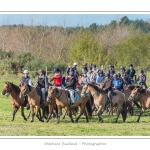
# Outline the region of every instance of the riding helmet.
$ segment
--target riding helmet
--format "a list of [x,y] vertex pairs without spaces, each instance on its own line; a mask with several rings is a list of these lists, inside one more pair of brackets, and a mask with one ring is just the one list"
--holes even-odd
[[144,71],[142,70],[140,70],[140,73],[144,73]]
[[24,73],[29,73],[28,70],[23,70],[25,71],[22,73],[26,74]]
[[55,72],[53,73],[60,72],[60,69],[59,68],[55,68],[54,71]]

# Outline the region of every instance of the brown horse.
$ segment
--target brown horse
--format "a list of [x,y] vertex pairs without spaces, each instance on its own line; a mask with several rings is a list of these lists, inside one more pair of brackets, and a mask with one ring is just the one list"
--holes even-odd
[[[106,107],[108,103],[108,99],[107,95],[103,90],[96,86],[92,84],[88,83],[84,85],[82,91],[81,96],[83,96],[83,97],[90,93],[93,96],[94,100],[95,107],[96,107],[99,120],[99,122],[103,122],[103,120],[101,116]],[[117,122],[120,114],[121,112],[124,123],[125,122],[127,115],[126,108],[125,97],[123,93],[119,91],[115,90],[115,95],[114,95],[112,100],[113,104],[113,106],[112,107],[116,105],[117,105],[117,117],[115,122]]]
[[133,116],[134,106],[134,102],[132,101],[128,102],[128,99],[131,94],[132,90],[136,87],[132,85],[124,85],[124,91],[125,97],[125,101],[129,103],[125,103],[127,104],[127,110],[130,115]]
[[24,120],[28,120],[27,119],[24,114],[25,101],[23,97],[21,98],[19,98],[19,96],[20,90],[18,86],[14,84],[9,82],[5,82],[2,92],[2,94],[8,96],[10,93],[11,97],[10,102],[11,102],[13,111],[12,113],[12,117],[11,121],[13,121],[15,117],[15,115],[17,112],[20,107],[21,113],[22,117],[23,115]]
[[[150,92],[144,89],[141,89],[143,88],[136,86],[138,87],[136,87],[132,90],[131,95],[130,95],[128,100],[130,101],[134,101],[134,102],[138,108],[141,108],[139,118],[138,116],[137,122],[141,121],[140,120],[140,118],[145,111],[145,110],[150,109]],[[140,104],[139,106],[138,102],[139,100]]]
[[[74,106],[71,106],[70,104],[70,100],[68,100],[68,92],[67,90],[54,87],[49,87],[48,94],[49,99],[55,98],[58,110],[58,122],[60,122],[60,119],[61,109],[64,108],[66,109],[69,116],[72,122],[74,122],[73,118],[72,117],[72,113],[71,109],[74,108],[78,107],[79,105],[80,109],[80,113],[78,117],[76,118],[75,122],[78,122],[79,119],[83,113],[85,114],[86,118],[86,122],[88,122],[88,116],[89,114],[89,117],[92,117],[92,110],[90,102],[88,97],[84,97],[83,99],[80,95],[81,93],[81,91],[77,91],[78,96],[79,94],[79,99],[75,101]],[[86,109],[87,111],[88,111],[88,115],[87,114]],[[85,106],[86,108],[85,110]]]
[[[19,96],[21,97],[25,95],[29,96],[28,97],[28,101],[30,106],[30,111],[32,115],[31,122],[35,121],[34,120],[34,115],[36,115],[36,116],[39,120],[39,121],[43,122],[43,121],[39,116],[40,106],[40,102],[41,96],[38,95],[36,89],[37,88],[29,85],[30,84],[24,83],[20,88],[20,94]],[[36,110],[35,114],[34,112],[34,107]],[[44,112],[43,113],[44,115]]]
[[[48,96],[47,96],[46,100],[46,104],[44,105],[48,106],[49,110],[49,113],[47,118],[47,122],[49,122],[49,121],[52,117],[53,112],[54,114],[55,115],[57,119],[57,124],[59,122],[58,117],[58,111],[56,103],[55,97],[51,97],[49,94],[50,92],[48,92]],[[50,85],[48,90],[49,91],[50,89]]]

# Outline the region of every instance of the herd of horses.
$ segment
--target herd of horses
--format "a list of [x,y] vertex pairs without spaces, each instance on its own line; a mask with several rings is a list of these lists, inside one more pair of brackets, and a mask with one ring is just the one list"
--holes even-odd
[[[108,109],[112,112],[115,108],[117,116],[115,122],[118,122],[118,119],[121,113],[123,121],[125,123],[127,116],[127,112],[132,116],[135,104],[140,110],[140,113],[137,122],[139,122],[142,115],[146,109],[150,109],[150,92],[146,89],[142,89],[144,88],[134,85],[124,85],[124,92],[116,90],[113,91],[113,97],[112,99],[113,105],[109,107],[109,100],[107,94],[101,89],[101,85],[99,86],[89,83],[84,84],[83,86],[79,85],[78,88],[79,90],[75,92],[78,94],[78,100],[76,100],[73,106],[70,103],[69,94],[67,90],[63,88],[58,88],[54,86],[49,85],[48,91],[48,95],[46,101],[44,105],[41,105],[40,100],[41,98],[37,91],[36,87],[31,86],[25,83],[20,87],[12,83],[7,81],[5,82],[2,90],[2,94],[7,96],[10,95],[11,99],[12,111],[12,121],[13,121],[18,110],[20,108],[22,116],[24,120],[28,120],[31,114],[31,121],[33,123],[35,115],[39,121],[44,122],[45,118],[47,123],[52,117],[56,117],[56,122],[59,123],[60,121],[60,117],[62,114],[62,108],[64,108],[66,112],[70,118],[71,122],[75,122],[77,123],[82,115],[84,115],[87,123],[93,116],[93,110],[98,117],[98,122],[103,122],[102,115],[104,111]],[[30,106],[29,115],[26,117],[24,113],[24,109],[26,105],[24,98],[26,94],[28,97],[28,102]],[[78,117],[74,120],[73,115]],[[78,113],[79,108],[80,112]],[[65,114],[64,116],[63,118],[65,118]],[[42,114],[41,112],[42,109]]]

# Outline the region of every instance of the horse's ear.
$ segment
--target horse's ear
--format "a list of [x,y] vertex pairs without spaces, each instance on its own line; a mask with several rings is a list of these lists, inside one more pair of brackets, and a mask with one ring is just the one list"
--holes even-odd
[[5,81],[5,84],[8,84],[8,81]]

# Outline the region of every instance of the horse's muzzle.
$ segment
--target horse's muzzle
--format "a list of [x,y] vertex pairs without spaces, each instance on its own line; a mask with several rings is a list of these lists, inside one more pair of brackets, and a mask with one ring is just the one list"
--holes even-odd
[[83,93],[81,93],[81,97],[85,97],[85,94]]
[[2,95],[4,95],[8,97],[9,95],[8,91],[7,93],[3,93],[2,91]]

